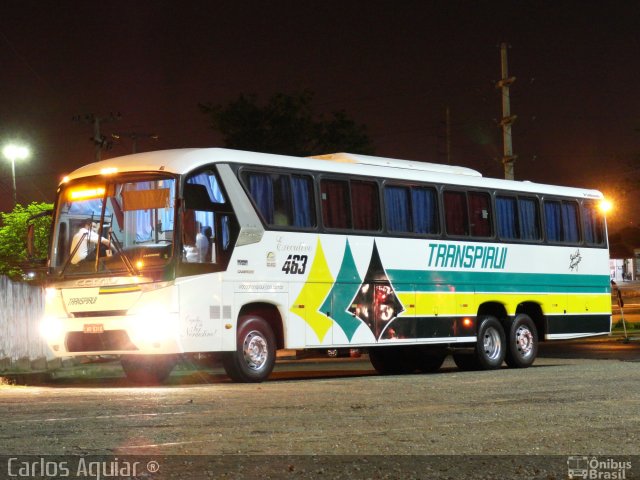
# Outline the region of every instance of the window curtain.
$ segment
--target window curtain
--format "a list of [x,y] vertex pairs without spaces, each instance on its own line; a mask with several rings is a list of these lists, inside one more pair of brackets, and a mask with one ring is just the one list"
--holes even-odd
[[159,209],[159,219],[162,223],[162,230],[174,230],[174,221],[175,189],[175,182],[172,178],[171,180],[163,180],[160,182],[161,188],[169,188],[169,204],[167,208]]
[[603,243],[604,233],[603,225],[597,206],[594,202],[585,202],[583,206],[584,218],[584,227],[585,241],[590,244],[595,245],[600,245]]
[[438,214],[436,194],[435,190],[428,188],[411,188],[413,213],[412,217],[413,221],[413,232],[423,234],[435,234],[439,232],[438,223]]
[[557,242],[562,240],[562,219],[561,206],[559,202],[551,201],[544,201],[545,215],[545,231],[547,240]]
[[248,176],[250,193],[260,212],[266,222],[271,224],[274,220],[274,210],[273,187],[270,176],[266,174],[254,173],[250,173]]
[[210,199],[214,203],[224,203],[225,201],[224,197],[219,186],[217,179],[215,175],[209,172],[204,172],[197,175],[190,177],[186,182],[192,184],[204,185],[206,189]]
[[488,195],[482,193],[470,192],[468,195],[468,199],[470,214],[470,233],[472,236],[483,237],[491,236],[491,216],[490,199]]
[[340,181],[326,180],[322,182],[322,212],[324,225],[330,228],[350,228],[351,224],[350,217],[350,206],[346,182]]
[[497,220],[498,234],[501,239],[516,239],[519,237],[517,227],[517,220],[516,199],[512,197],[505,197],[497,196],[496,198]]
[[376,183],[367,182],[351,181],[351,192],[353,215],[353,220],[354,228],[358,230],[379,230],[379,212],[378,187]]
[[574,202],[562,202],[562,219],[563,241],[573,243],[579,242],[580,236],[578,221],[578,205]]
[[[127,216],[134,225],[135,237],[135,242],[144,242],[152,239],[153,226],[152,209],[148,209],[146,210],[136,210],[124,212],[126,218]],[[125,191],[134,190],[138,191],[145,190],[149,190],[154,188],[154,182],[137,182],[139,183],[127,184],[125,186]],[[127,228],[130,232],[129,228],[133,225],[129,224]]]
[[315,224],[315,217],[312,199],[312,187],[310,179],[307,177],[297,176],[295,175],[291,177],[291,185],[293,204],[293,225],[297,227],[313,227]]
[[467,226],[467,218],[466,195],[462,192],[444,191],[444,202],[446,229],[448,234],[453,235],[468,235]]
[[539,240],[540,238],[538,216],[537,199],[533,198],[519,198],[518,201],[519,220],[520,230],[520,238],[524,240]]
[[384,190],[385,200],[385,209],[387,220],[387,224],[389,231],[400,232],[407,232],[412,231],[410,224],[410,214],[408,188],[404,187],[386,186]]

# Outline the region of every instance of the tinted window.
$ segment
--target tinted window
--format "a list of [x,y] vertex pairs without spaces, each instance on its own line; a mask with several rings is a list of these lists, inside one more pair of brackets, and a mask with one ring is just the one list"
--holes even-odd
[[545,218],[545,233],[548,241],[566,243],[578,243],[580,239],[579,226],[578,203],[571,201],[544,200]]
[[450,191],[445,191],[443,196],[444,200],[445,219],[446,231],[448,235],[464,236],[468,235],[468,220],[467,213],[466,196],[464,192]]
[[260,214],[266,223],[273,226],[283,226],[309,228],[315,226],[315,208],[313,198],[313,185],[311,177],[306,175],[272,174],[260,172],[247,172],[244,176],[250,194]]
[[369,230],[367,231],[379,230],[380,226],[379,215],[379,209],[378,186],[375,182],[355,181],[351,181],[351,188],[352,210],[353,225],[354,229],[359,230]]
[[604,227],[604,219],[601,213],[597,202],[591,201],[585,201],[583,204],[583,226],[585,239],[586,243],[593,245],[603,245],[605,242]]
[[321,180],[321,187],[322,215],[324,225],[329,228],[335,228],[346,229],[351,227],[351,210],[348,187],[348,181],[328,180]]

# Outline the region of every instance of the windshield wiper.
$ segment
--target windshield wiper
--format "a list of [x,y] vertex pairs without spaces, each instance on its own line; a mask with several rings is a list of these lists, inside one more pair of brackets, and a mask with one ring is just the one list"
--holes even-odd
[[136,276],[140,275],[140,273],[133,264],[129,258],[126,254],[121,244],[118,239],[113,233],[112,231],[109,231],[108,236],[110,242],[115,246],[115,250],[119,255],[119,257],[122,261],[129,272],[132,276]]
[[73,258],[80,247],[83,241],[87,238],[88,234],[88,232],[84,232],[86,233],[83,233],[80,239],[77,243],[75,247],[70,254],[63,265],[63,266],[58,275],[61,277],[65,272],[72,259]]

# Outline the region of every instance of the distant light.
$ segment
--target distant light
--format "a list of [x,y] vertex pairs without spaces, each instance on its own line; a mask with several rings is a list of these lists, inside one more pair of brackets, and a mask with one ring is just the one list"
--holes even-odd
[[606,214],[607,213],[612,210],[613,206],[612,202],[606,199],[604,199],[600,201],[599,206],[601,212]]
[[28,158],[30,154],[28,147],[11,144],[3,148],[3,154],[6,158],[10,160],[10,161],[21,160]]

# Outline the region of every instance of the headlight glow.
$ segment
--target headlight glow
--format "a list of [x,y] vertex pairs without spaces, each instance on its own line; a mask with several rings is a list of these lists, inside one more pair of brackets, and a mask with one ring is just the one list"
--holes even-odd
[[40,335],[47,341],[51,343],[59,339],[63,336],[64,332],[64,327],[62,322],[60,319],[53,317],[44,317],[40,325]]
[[135,338],[133,343],[146,342],[161,342],[176,337],[177,333],[177,316],[157,306],[149,306],[144,308],[130,319],[131,322],[130,331]]

